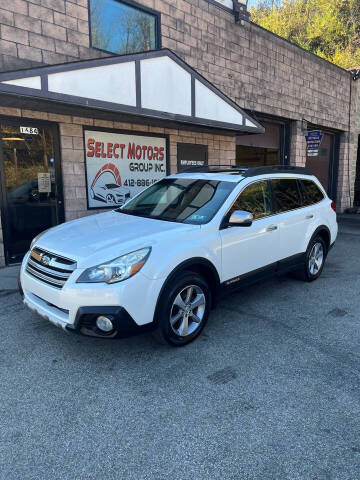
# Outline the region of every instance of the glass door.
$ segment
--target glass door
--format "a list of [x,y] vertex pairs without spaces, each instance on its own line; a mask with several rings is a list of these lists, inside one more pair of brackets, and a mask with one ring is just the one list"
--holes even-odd
[[2,172],[2,211],[6,259],[8,263],[19,262],[28,250],[32,239],[41,232],[63,221],[62,199],[57,148],[58,143],[57,130],[52,126],[43,126],[34,121],[30,125],[26,122],[15,124],[0,121],[1,150],[0,168]]

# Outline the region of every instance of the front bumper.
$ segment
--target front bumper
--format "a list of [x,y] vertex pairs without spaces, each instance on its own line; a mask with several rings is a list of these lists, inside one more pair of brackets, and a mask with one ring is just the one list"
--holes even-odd
[[[68,325],[65,327],[67,331],[93,337],[110,338],[125,338],[154,330],[154,322],[139,326],[124,308],[108,306],[106,307],[100,306],[98,307],[81,307],[78,312],[74,325]],[[96,325],[96,318],[101,315],[105,315],[111,318],[114,328],[113,332],[105,333],[98,329]]]
[[[56,326],[61,328],[69,332],[99,338],[124,338],[151,331],[154,329],[154,322],[139,326],[123,307],[114,306],[82,307],[78,310],[74,324],[68,324],[68,311],[58,309],[32,294],[27,294],[24,298],[24,304],[33,311]],[[96,327],[96,318],[101,315],[105,315],[111,318],[114,326],[114,330],[108,333],[103,332]]]
[[[154,316],[157,300],[163,281],[159,280],[151,280],[139,272],[133,277],[123,282],[111,285],[103,284],[79,284],[75,281],[83,271],[78,270],[71,275],[62,289],[58,289],[44,283],[28,274],[25,270],[28,254],[24,260],[20,274],[20,287],[22,291],[24,304],[32,310],[55,325],[67,331],[91,336],[112,338],[117,337],[124,337],[151,330],[153,326]],[[102,333],[96,328],[95,319],[101,315],[111,315],[114,320],[115,330],[110,334]]]

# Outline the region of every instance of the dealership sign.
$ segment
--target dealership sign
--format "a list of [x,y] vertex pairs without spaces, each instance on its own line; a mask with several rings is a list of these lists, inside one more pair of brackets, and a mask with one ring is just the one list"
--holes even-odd
[[84,130],[86,173],[88,200],[88,208],[100,208],[120,206],[145,188],[162,179],[167,173],[167,140],[165,136],[154,136],[147,134],[135,134],[124,132]]
[[310,156],[318,156],[320,146],[323,138],[323,134],[319,131],[317,130],[313,130],[315,131],[309,131],[305,137],[306,138],[307,146],[307,155]]

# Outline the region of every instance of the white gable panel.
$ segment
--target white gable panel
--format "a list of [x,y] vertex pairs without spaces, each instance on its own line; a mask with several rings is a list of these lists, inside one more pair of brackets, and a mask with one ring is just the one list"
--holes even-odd
[[256,128],[256,125],[248,119],[247,118],[245,124],[247,127],[251,127]]
[[136,106],[135,62],[125,62],[127,63],[116,64],[56,73],[48,75],[48,91],[103,101],[132,106]]
[[[228,8],[233,9],[233,0],[215,0],[215,1],[223,6],[227,7]],[[242,0],[240,0],[240,3],[246,3]]]
[[35,76],[33,77],[21,78],[12,80],[4,81],[1,83],[17,86],[28,88],[39,89],[40,91],[41,87],[41,77],[39,76]]
[[196,110],[196,117],[222,122],[242,125],[243,121],[243,115],[215,93],[196,79],[195,86]]
[[189,116],[191,115],[191,74],[185,70],[171,59],[166,57],[147,59],[141,61],[141,87],[142,107],[153,110]]

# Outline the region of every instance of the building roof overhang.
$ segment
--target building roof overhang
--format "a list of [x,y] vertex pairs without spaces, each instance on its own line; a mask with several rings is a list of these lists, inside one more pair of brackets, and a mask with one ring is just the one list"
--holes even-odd
[[0,74],[1,104],[21,108],[27,108],[81,116],[96,116],[103,118],[142,123],[147,122],[161,126],[175,126],[196,127],[210,131],[216,130],[230,134],[263,133],[264,129],[258,121],[251,117],[234,102],[171,51],[168,48],[149,52],[81,61],[4,73]]

